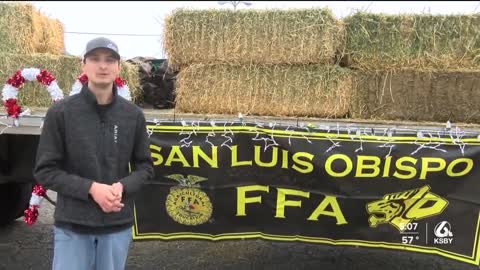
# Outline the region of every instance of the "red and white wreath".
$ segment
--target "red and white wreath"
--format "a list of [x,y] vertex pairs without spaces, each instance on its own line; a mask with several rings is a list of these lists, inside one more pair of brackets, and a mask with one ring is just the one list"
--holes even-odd
[[[117,77],[114,82],[114,83],[117,87],[117,91],[118,95],[130,101],[131,101],[131,98],[130,91],[124,80],[119,77]],[[88,82],[88,76],[85,74],[81,74],[77,79],[72,86],[72,87],[71,91],[69,95],[71,96],[80,93],[81,90],[84,84]]]
[[[63,91],[60,89],[56,80],[50,73],[45,70],[41,70],[36,68],[27,68],[20,70],[16,71],[15,74],[8,79],[2,90],[2,100],[8,116],[17,119],[22,116],[23,111],[17,99],[18,92],[23,86],[26,81],[37,81],[46,87],[51,97],[54,102],[63,99]],[[18,121],[15,121],[15,124],[18,125]]]
[[43,200],[46,195],[46,191],[41,185],[37,184],[35,184],[32,191],[32,195],[30,199],[29,207],[24,211],[24,222],[28,225],[33,225],[36,221],[38,217],[39,214],[38,209],[40,207]]
[[[56,102],[64,98],[63,92],[60,88],[55,78],[47,71],[43,69],[42,70],[35,68],[26,68],[21,70],[17,70],[14,75],[9,78],[2,90],[2,100],[7,112],[8,117],[11,117],[15,119],[15,125],[19,126],[17,119],[25,113],[18,102],[17,98],[18,92],[23,86],[26,81],[37,81],[46,87],[53,101]],[[46,196],[46,190],[40,185],[36,184],[33,188],[29,207],[24,212],[24,220],[26,224],[31,225],[37,220],[38,214],[38,210],[44,197]]]

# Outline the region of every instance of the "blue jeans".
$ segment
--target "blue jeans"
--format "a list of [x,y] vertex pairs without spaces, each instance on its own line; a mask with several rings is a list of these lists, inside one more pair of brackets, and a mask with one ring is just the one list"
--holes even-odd
[[108,234],[80,234],[54,226],[54,256],[52,270],[124,270],[129,248],[132,238],[131,228],[119,232]]

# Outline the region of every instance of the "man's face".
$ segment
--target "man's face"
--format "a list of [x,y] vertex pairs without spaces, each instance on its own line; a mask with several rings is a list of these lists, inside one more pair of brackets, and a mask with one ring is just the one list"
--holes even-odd
[[107,87],[113,83],[115,79],[120,73],[120,62],[115,57],[115,56],[111,50],[100,48],[93,51],[87,55],[83,64],[82,62],[82,71],[88,76],[89,82],[95,85],[102,87]]

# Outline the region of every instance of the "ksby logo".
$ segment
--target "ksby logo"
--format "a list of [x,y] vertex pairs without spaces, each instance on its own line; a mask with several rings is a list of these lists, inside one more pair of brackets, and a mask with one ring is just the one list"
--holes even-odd
[[450,223],[446,221],[442,221],[435,226],[434,230],[435,238],[433,238],[434,244],[442,244],[440,245],[447,244],[452,244],[453,242],[453,237],[452,228]]
[[442,221],[435,226],[434,232],[435,236],[440,238],[449,237],[453,237],[452,229],[450,223],[446,221]]
[[423,187],[402,192],[388,194],[384,195],[383,199],[371,202],[367,204],[367,211],[370,215],[368,220],[370,227],[376,227],[380,224],[385,223],[389,223],[400,231],[405,228],[404,224],[408,224],[412,221],[440,214],[444,211],[448,204],[448,201],[433,193],[429,192],[430,188],[428,185]]

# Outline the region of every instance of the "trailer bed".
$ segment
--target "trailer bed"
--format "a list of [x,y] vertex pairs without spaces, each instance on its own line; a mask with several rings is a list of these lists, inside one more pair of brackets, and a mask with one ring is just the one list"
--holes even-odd
[[[372,132],[379,133],[383,132],[388,129],[399,131],[412,132],[420,131],[429,132],[434,132],[450,130],[457,127],[466,134],[473,135],[480,135],[480,124],[451,123],[450,129],[448,123],[428,122],[396,121],[353,119],[336,119],[293,117],[253,116],[244,116],[240,119],[238,115],[180,113],[172,109],[143,109],[147,121],[152,122],[175,122],[179,123],[183,120],[187,122],[197,121],[202,122],[208,122],[212,121],[225,122],[263,123],[264,124],[274,123],[278,125],[303,127],[309,124],[319,127],[345,130],[349,128],[370,128]],[[40,135],[43,121],[47,108],[33,108],[29,115],[22,116],[18,120],[18,127],[15,123],[15,119],[9,118],[4,112],[0,114],[0,134]]]

